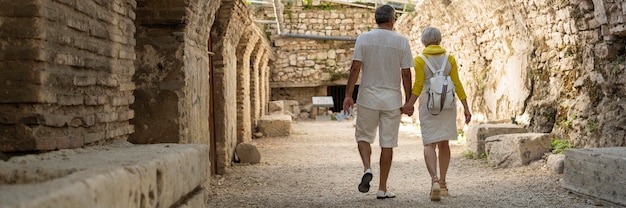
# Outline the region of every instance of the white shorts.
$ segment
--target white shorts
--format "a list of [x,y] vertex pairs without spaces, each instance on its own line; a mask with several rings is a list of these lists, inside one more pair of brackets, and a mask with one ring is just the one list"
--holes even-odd
[[355,137],[357,142],[362,141],[368,142],[370,144],[374,142],[376,135],[376,130],[379,129],[379,143],[381,148],[392,148],[398,146],[398,134],[401,117],[401,109],[393,110],[377,110],[366,108],[362,106],[359,106],[357,112]]

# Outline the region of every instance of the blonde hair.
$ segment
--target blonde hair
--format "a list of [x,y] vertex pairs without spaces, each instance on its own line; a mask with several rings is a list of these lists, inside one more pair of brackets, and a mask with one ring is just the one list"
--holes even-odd
[[421,42],[425,45],[423,46],[435,45],[439,45],[442,39],[440,30],[434,27],[426,27],[423,31],[421,37]]

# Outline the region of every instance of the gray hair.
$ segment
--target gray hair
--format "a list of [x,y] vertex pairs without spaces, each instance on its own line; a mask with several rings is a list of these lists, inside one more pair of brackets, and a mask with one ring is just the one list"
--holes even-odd
[[389,22],[392,17],[394,17],[395,13],[395,9],[389,5],[382,5],[375,10],[375,20],[377,24],[381,24],[384,23]]
[[442,39],[440,30],[434,27],[426,27],[423,31],[421,37],[421,42],[425,45],[423,46],[435,45],[439,45]]

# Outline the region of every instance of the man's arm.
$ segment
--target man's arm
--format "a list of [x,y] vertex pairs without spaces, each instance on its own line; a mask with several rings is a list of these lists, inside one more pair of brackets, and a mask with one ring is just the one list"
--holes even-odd
[[352,64],[351,65],[349,76],[347,83],[344,102],[343,105],[343,109],[346,113],[348,109],[354,105],[354,101],[352,97],[353,92],[361,70],[362,63],[361,61],[353,60]]
[[401,72],[402,79],[402,83],[405,95],[405,101],[406,103],[409,99],[412,93],[411,87],[413,83],[412,84],[412,79],[411,72],[410,68],[403,68]]

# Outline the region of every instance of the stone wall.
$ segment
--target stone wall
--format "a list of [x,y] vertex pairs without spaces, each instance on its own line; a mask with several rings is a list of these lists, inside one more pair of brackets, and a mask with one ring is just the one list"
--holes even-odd
[[[281,35],[277,35],[276,24],[266,25],[266,31],[270,34],[276,53],[276,60],[271,75],[271,87],[313,87],[327,85],[345,85],[352,57],[354,42],[357,36],[376,27],[372,9],[349,6],[338,4],[317,2],[310,5],[305,5],[299,1],[284,4],[283,20],[281,24]],[[273,19],[273,9],[268,8],[256,16],[265,16],[258,19]]]
[[136,57],[134,50],[135,42],[135,0],[36,1],[32,0],[20,1],[0,0],[0,71],[0,152],[27,151],[40,151],[80,147],[85,145],[114,140],[126,140],[134,131],[134,127],[129,122],[136,114],[129,107],[134,101],[133,91],[136,87],[131,78],[135,72],[134,62]]
[[397,31],[408,35],[415,54],[424,48],[419,39],[424,26],[434,26],[440,28],[443,34],[442,46],[457,58],[461,77],[475,118],[478,122],[514,118],[533,132],[553,132],[555,138],[570,138],[576,147],[626,146],[626,121],[624,117],[626,109],[626,75],[625,70],[626,3],[610,0],[579,0],[563,1],[541,0],[514,0],[440,1],[428,0],[415,8],[417,12],[403,17],[397,24]]

